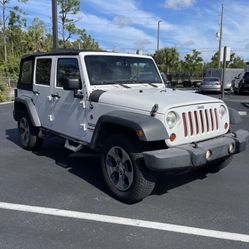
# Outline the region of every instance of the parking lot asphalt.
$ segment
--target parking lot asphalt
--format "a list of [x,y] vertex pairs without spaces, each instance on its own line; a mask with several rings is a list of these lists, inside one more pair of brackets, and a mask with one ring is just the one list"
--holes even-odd
[[[205,174],[201,172],[194,172],[176,176],[170,175],[161,175],[153,194],[137,204],[129,205],[121,203],[109,196],[102,179],[99,167],[99,158],[88,151],[82,154],[74,154],[63,148],[63,140],[56,138],[51,138],[45,141],[41,149],[37,154],[23,150],[20,146],[15,122],[12,117],[13,104],[0,105],[0,206],[6,203],[6,208],[0,208],[0,248],[92,248],[234,248],[249,248],[249,243],[232,240],[236,233],[240,239],[244,235],[249,235],[249,196],[249,150],[235,156],[232,162],[228,167],[216,174]],[[159,222],[162,226],[168,224],[184,226],[186,230],[174,232],[173,229],[168,231],[135,226],[141,221]],[[247,102],[248,96],[233,96],[234,99],[225,99],[228,105],[236,109],[249,111],[248,107],[242,104]],[[61,216],[50,215],[51,208],[57,210],[76,211],[81,215],[88,215],[85,219],[66,217],[67,212]],[[233,129],[243,128],[249,130],[249,116],[242,116],[242,123],[231,128]],[[224,239],[211,237],[211,229],[219,235],[219,231],[231,233],[231,240],[227,235]],[[114,225],[115,218],[133,219],[135,225],[128,225],[123,222]],[[191,228],[206,229],[207,236],[194,235]],[[25,210],[11,210],[11,204],[20,204],[25,205]],[[43,214],[36,212],[31,212],[32,206],[46,208]],[[106,216],[107,221],[97,221],[98,214]],[[92,220],[88,219],[89,215],[97,218]]]

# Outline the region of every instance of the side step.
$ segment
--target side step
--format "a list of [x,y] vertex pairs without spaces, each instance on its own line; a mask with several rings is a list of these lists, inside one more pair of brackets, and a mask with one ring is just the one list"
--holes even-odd
[[[64,147],[74,152],[77,152],[82,149],[83,145],[81,144],[80,144],[74,145],[70,144],[70,140],[68,139],[66,139],[65,142]],[[76,143],[72,141],[74,144],[76,144]]]

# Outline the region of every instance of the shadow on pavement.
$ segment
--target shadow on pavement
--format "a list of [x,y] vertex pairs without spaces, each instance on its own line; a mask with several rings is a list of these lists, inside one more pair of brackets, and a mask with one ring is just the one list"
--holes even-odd
[[[57,165],[68,170],[68,172],[77,176],[86,181],[100,190],[106,194],[110,194],[103,180],[101,171],[100,166],[100,155],[86,148],[80,152],[76,153],[70,151],[64,148],[64,143],[63,139],[56,137],[51,137],[44,140],[44,142],[39,151],[33,153],[40,157],[47,157],[53,159]],[[165,174],[160,174],[155,188],[152,195],[162,195],[166,193],[170,190],[178,187],[193,181],[202,179],[206,178],[206,174],[199,171],[194,171],[196,172],[191,172],[179,174],[171,173]],[[19,140],[18,133],[17,129],[7,129],[6,132],[6,136],[8,140],[12,141],[15,145],[21,146]]]
[[186,184],[190,182],[192,182],[196,180],[202,180],[206,178],[208,174],[201,171],[190,171],[192,172],[187,172],[179,174],[172,174],[168,173],[168,174],[165,173],[159,176],[157,182],[155,189],[153,191],[152,195],[162,195],[166,193],[172,189],[174,189],[178,187]]

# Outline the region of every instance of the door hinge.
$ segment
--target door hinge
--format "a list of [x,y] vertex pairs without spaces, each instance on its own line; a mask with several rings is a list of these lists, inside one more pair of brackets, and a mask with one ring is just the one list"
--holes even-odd
[[86,124],[85,123],[81,123],[80,125],[80,129],[82,129],[84,131],[88,130],[87,129]]
[[84,100],[80,102],[80,106],[84,109],[86,108],[86,102]]

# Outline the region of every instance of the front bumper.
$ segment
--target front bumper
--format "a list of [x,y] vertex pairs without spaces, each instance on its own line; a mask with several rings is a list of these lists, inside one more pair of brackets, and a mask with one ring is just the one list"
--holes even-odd
[[[207,164],[230,156],[230,155],[240,153],[246,149],[249,138],[249,132],[245,130],[239,130],[233,133],[229,133],[223,136],[205,141],[192,144],[183,145],[161,150],[143,152],[144,161],[147,168],[151,170],[160,172],[161,171],[173,170],[193,168],[199,167]],[[209,149],[211,156],[206,160],[206,154]],[[229,147],[232,143],[234,147],[233,151],[229,151]]]

